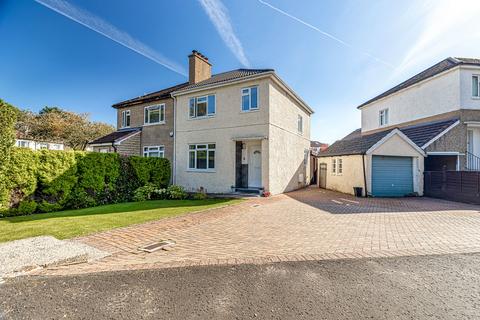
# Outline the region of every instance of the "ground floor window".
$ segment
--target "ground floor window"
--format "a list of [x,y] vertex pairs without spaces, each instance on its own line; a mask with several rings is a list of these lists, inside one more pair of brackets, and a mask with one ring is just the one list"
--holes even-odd
[[157,157],[164,158],[164,146],[145,146],[143,152],[144,157]]
[[188,168],[195,170],[210,170],[215,169],[215,154],[216,144],[189,144],[189,164]]

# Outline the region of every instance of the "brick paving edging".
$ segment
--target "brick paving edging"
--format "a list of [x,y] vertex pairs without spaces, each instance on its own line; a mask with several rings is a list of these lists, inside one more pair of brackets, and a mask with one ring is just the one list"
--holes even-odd
[[80,268],[73,269],[68,266],[64,267],[53,267],[40,270],[35,270],[29,275],[48,275],[52,276],[73,275],[114,271],[144,270],[155,269],[163,269],[184,267],[205,266],[222,266],[248,264],[260,265],[283,262],[297,262],[314,261],[337,260],[365,259],[370,258],[386,258],[416,256],[459,254],[480,253],[480,247],[450,247],[443,249],[414,249],[392,250],[383,250],[367,252],[325,253],[319,254],[276,255],[268,255],[260,257],[245,257],[197,260],[187,260],[168,262],[146,263],[136,263],[121,265],[84,265]]

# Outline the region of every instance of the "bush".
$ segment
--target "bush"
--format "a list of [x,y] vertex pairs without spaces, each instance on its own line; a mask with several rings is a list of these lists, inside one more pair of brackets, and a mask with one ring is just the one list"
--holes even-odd
[[189,196],[188,195],[184,189],[183,187],[176,185],[172,185],[167,188],[167,190],[168,198],[174,200],[182,200],[187,198]]
[[202,192],[197,192],[193,195],[193,199],[196,200],[203,200],[207,199],[207,197],[206,193]]
[[[111,203],[124,202],[142,199],[163,199],[170,196],[166,189],[170,177],[170,165],[167,159],[132,157],[122,157],[117,154],[109,153],[93,153],[69,151],[55,151],[49,150],[33,151],[29,149],[13,148],[6,170],[2,171],[3,176],[4,195],[0,197],[0,215],[27,214],[38,212],[48,212],[66,209],[76,209]],[[181,193],[177,193],[175,197],[181,197]],[[140,189],[143,184],[144,190]]]
[[152,198],[152,194],[153,194],[155,190],[155,186],[152,184],[147,184],[147,185],[140,187],[136,189],[133,196],[133,200],[138,202],[139,201],[144,201],[149,200]]

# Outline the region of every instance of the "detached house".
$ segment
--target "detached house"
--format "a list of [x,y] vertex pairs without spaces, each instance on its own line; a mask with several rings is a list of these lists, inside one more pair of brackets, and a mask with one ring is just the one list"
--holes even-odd
[[90,143],[95,151],[168,157],[172,162],[174,183],[183,186],[190,191],[205,190],[211,193],[224,193],[236,191],[281,193],[306,186],[310,180],[309,159],[310,137],[310,117],[313,111],[297,94],[280,79],[272,69],[240,69],[212,75],[209,59],[194,50],[189,57],[189,81],[157,92],[116,104],[118,131]]
[[362,116],[361,128],[333,144],[325,151],[319,154],[319,186],[353,194],[353,187],[363,187],[363,195],[382,196],[402,196],[412,194],[423,195],[423,172],[441,170],[480,170],[480,59],[456,58],[449,57],[387,91],[360,105]]

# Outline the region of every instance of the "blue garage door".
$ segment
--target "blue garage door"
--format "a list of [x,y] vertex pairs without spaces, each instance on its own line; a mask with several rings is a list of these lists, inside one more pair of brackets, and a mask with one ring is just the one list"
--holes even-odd
[[395,197],[404,196],[413,192],[413,177],[412,158],[410,157],[372,156],[372,195],[382,197]]

